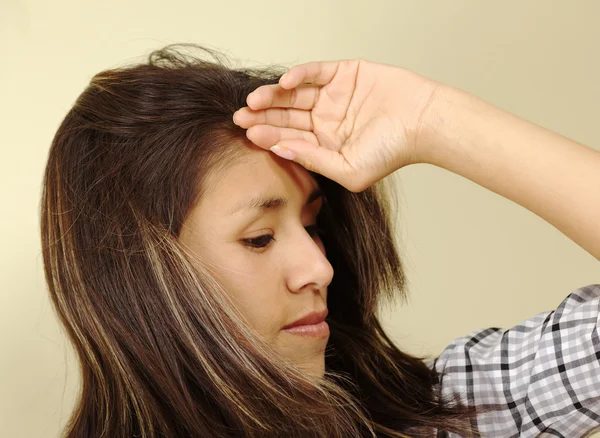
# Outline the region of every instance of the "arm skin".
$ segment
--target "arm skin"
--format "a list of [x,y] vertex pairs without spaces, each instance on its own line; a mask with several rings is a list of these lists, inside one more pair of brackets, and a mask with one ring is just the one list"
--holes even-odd
[[492,191],[517,203],[544,219],[600,261],[600,152],[518,117],[467,92],[440,83],[427,109],[423,114],[421,129],[417,142],[417,150],[423,152],[418,161],[435,165],[462,176]]

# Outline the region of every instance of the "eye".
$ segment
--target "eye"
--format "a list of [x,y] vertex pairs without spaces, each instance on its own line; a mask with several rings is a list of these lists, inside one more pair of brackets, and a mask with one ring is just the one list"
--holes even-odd
[[[244,239],[243,241],[245,245],[254,248],[264,248],[268,246],[272,241],[276,241],[273,235],[267,234],[251,239]],[[315,224],[304,228],[312,235],[325,236],[326,232]]]
[[250,247],[253,248],[263,248],[267,246],[271,241],[275,241],[273,235],[267,234],[268,235],[263,235],[253,239],[244,239],[243,241],[245,245]]

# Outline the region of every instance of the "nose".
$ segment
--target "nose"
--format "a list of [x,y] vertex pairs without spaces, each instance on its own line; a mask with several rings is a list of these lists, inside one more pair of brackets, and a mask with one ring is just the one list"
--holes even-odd
[[309,285],[320,291],[324,291],[331,282],[334,274],[333,268],[326,256],[326,251],[323,243],[320,238],[311,236],[305,231],[294,246],[290,248],[291,254],[287,259],[290,264],[287,269],[288,277],[288,287],[290,291],[299,292]]

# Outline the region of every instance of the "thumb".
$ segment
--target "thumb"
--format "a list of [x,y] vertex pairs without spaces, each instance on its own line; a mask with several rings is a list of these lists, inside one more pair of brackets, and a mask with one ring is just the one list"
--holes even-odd
[[294,139],[295,140],[284,140],[275,145],[270,148],[271,151],[282,158],[293,161],[301,165],[307,170],[318,173],[347,187],[350,172],[352,168],[343,155],[336,151],[333,151],[321,146],[315,145],[306,141]]

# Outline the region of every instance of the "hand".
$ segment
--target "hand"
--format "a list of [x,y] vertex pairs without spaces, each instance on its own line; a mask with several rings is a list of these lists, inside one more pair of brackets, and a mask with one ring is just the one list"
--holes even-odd
[[267,149],[274,145],[292,151],[294,161],[311,171],[319,173],[354,192],[359,192],[404,166],[420,162],[419,137],[424,113],[432,100],[438,83],[401,67],[358,59],[352,60],[313,62],[293,66],[280,79],[279,84],[261,86],[247,96],[248,107],[240,108],[234,115],[234,123],[247,130],[247,138],[258,146]]

